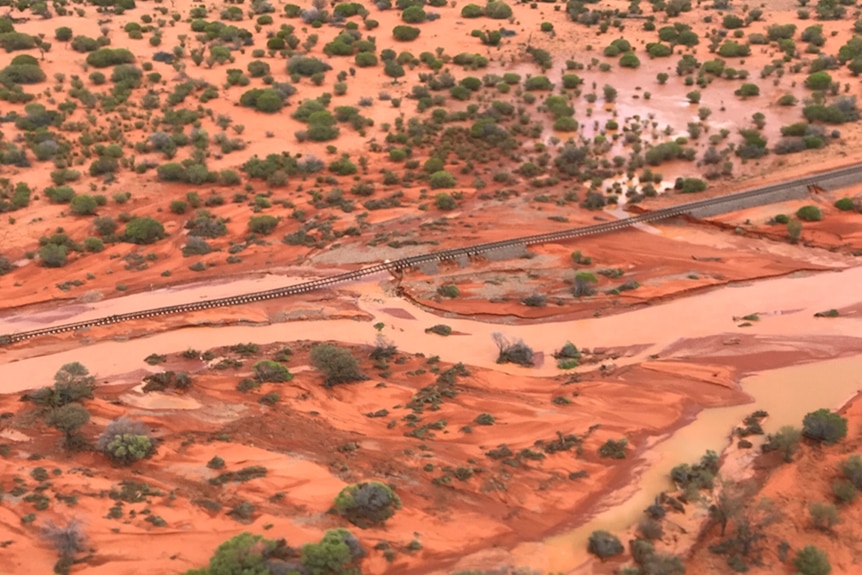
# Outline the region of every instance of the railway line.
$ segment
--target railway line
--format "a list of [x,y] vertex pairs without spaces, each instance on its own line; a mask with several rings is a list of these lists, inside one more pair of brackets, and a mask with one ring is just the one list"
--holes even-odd
[[[452,261],[465,257],[474,257],[498,250],[571,240],[577,238],[619,231],[638,224],[661,221],[681,215],[697,216],[704,213],[711,215],[757,205],[762,205],[807,194],[814,183],[813,178],[803,178],[763,187],[724,196],[710,198],[661,209],[606,223],[443,250],[403,258],[369,266],[356,270],[275,289],[113,315],[96,319],[4,335],[0,335],[0,345],[8,345],[34,338],[141,319],[240,305],[308,293],[384,272],[401,272],[428,263]],[[849,180],[856,181],[862,180],[862,166],[850,166],[817,175],[818,184],[831,181],[843,184]]]

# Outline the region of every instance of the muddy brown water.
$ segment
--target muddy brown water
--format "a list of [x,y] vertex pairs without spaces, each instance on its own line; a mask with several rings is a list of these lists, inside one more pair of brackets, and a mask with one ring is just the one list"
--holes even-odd
[[[643,517],[643,511],[660,492],[673,489],[668,474],[675,465],[695,462],[709,449],[721,453],[729,444],[729,435],[742,419],[753,411],[761,409],[770,413],[763,425],[766,434],[775,432],[783,425],[800,426],[805,414],[821,407],[838,408],[862,390],[862,355],[853,357],[765,371],[742,381],[743,388],[753,399],[752,404],[703,410],[692,423],[663,438],[656,438],[645,459],[642,474],[635,485],[605,496],[604,509],[578,527],[541,542],[522,544],[512,552],[516,565],[528,566],[546,573],[562,572],[583,575],[592,574],[592,561],[586,550],[588,537],[595,529],[620,534]],[[754,450],[761,444],[756,441]]]

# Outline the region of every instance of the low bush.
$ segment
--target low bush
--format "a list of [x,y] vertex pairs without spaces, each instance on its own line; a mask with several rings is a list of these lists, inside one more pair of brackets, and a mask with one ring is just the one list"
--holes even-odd
[[803,428],[802,432],[805,437],[827,444],[832,444],[836,443],[847,436],[847,419],[839,414],[824,408],[806,414],[803,420]]
[[329,344],[321,344],[312,348],[310,355],[310,363],[317,369],[325,375],[324,385],[327,387],[367,379],[360,371],[358,361],[348,350]]
[[280,221],[277,217],[269,215],[262,215],[260,216],[253,216],[248,223],[249,230],[256,234],[267,235],[274,231]]
[[155,450],[155,445],[145,425],[123,416],[108,424],[105,430],[97,440],[96,448],[104,453],[117,463],[128,464],[150,456]]
[[797,210],[796,215],[800,220],[810,222],[818,221],[822,220],[822,213],[820,209],[816,206],[812,205],[807,205],[802,207]]
[[620,555],[624,552],[624,547],[618,538],[612,534],[606,531],[599,530],[593,532],[588,539],[588,551],[598,557],[603,561],[608,558]]
[[335,510],[351,523],[363,529],[384,524],[402,505],[399,497],[386,485],[379,482],[374,481],[355,484],[345,487],[338,495],[335,500]]
[[507,363],[513,363],[524,366],[530,367],[534,365],[534,351],[521,340],[510,341],[499,332],[495,332],[492,336],[498,349],[498,357],[496,361],[500,364]]
[[293,379],[293,376],[285,366],[277,362],[269,360],[263,360],[256,362],[253,368],[256,380],[262,383],[267,382],[271,382],[278,383],[287,382]]

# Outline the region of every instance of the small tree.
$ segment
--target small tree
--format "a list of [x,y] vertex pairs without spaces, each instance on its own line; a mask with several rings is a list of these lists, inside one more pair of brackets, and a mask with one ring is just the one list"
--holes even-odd
[[828,575],[832,572],[827,553],[813,545],[809,545],[798,551],[793,561],[793,563],[798,572],[798,575]]
[[129,464],[149,456],[156,450],[154,444],[145,425],[123,416],[108,424],[105,430],[97,441],[97,449],[103,452],[116,462],[124,464]]
[[94,377],[90,375],[86,367],[76,361],[62,366],[56,373],[54,377],[55,381],[54,387],[44,387],[24,397],[40,406],[56,408],[74,402],[79,402],[93,397]]
[[311,364],[325,375],[324,387],[331,387],[335,385],[367,379],[360,371],[358,361],[349,351],[330,344],[321,344],[311,349],[310,358]]
[[248,226],[249,230],[257,234],[267,235],[273,231],[278,224],[278,218],[270,215],[262,215],[260,216],[253,216],[250,220]]
[[49,425],[61,431],[64,435],[64,446],[71,447],[76,444],[76,438],[78,430],[90,420],[90,413],[81,405],[77,403],[69,403],[53,410],[48,414],[46,421]]
[[65,266],[68,251],[66,246],[54,244],[46,244],[38,250],[39,259],[44,267],[55,268]]
[[67,575],[73,563],[75,553],[86,551],[86,537],[78,520],[73,518],[63,528],[49,521],[43,526],[42,536],[51,543],[60,556],[54,567],[55,574]]
[[272,550],[275,546],[274,542],[264,539],[259,535],[253,535],[246,532],[238,535],[221,544],[210,559],[209,568],[206,573],[262,575],[270,573],[266,563],[268,551]]
[[[301,554],[301,561],[303,569],[287,569],[286,573],[297,572],[307,572],[313,575],[362,575],[358,563],[366,554],[357,538],[345,529],[335,529],[327,531],[320,542],[307,544],[302,547]],[[266,569],[265,574],[275,573],[274,570]]]
[[74,196],[70,202],[70,208],[73,214],[81,216],[94,214],[98,206],[97,200],[92,196],[84,194],[85,195]]
[[596,530],[590,536],[588,542],[588,551],[598,557],[603,561],[607,558],[619,555],[624,552],[624,547],[618,538],[609,532],[601,530]]
[[801,236],[803,225],[801,221],[795,219],[787,222],[786,226],[787,228],[788,239],[794,244],[798,242]]
[[594,286],[598,281],[595,275],[589,272],[578,272],[575,276],[573,291],[574,297],[579,297],[593,295],[595,292]]
[[626,455],[627,440],[623,438],[619,440],[608,439],[599,449],[599,455],[602,457],[616,459],[624,459]]
[[287,382],[293,379],[293,376],[285,366],[277,362],[269,360],[263,360],[256,363],[253,368],[256,380],[260,382],[274,382],[276,383]]
[[828,445],[836,443],[845,437],[847,433],[847,420],[838,414],[824,408],[813,412],[806,414],[803,420],[803,428],[802,433],[805,437],[822,442]]
[[812,523],[815,528],[826,531],[830,531],[839,521],[837,510],[834,504],[819,502],[817,503],[811,503],[808,508]]
[[520,339],[511,342],[499,332],[495,332],[491,335],[498,348],[498,354],[497,363],[501,364],[506,363],[513,363],[529,367],[534,365],[534,351]]
[[793,456],[797,450],[802,434],[800,430],[792,426],[782,426],[776,434],[768,437],[764,450],[776,450],[781,453],[785,462],[791,462]]
[[145,215],[144,217],[136,217],[127,223],[124,233],[124,239],[130,243],[141,244],[150,244],[165,237],[165,231],[163,225],[158,221]]
[[363,529],[374,526],[381,525],[395,513],[402,505],[399,497],[386,485],[380,482],[372,481],[346,486],[338,495],[335,500],[335,509],[351,523]]
[[858,489],[862,489],[862,458],[857,454],[849,456],[848,459],[843,462],[842,467],[842,471],[845,477]]
[[456,201],[453,196],[447,193],[442,192],[435,195],[434,203],[436,208],[442,211],[449,211],[455,209],[457,205]]
[[807,205],[798,209],[796,215],[801,220],[810,222],[822,220],[822,212],[817,206],[811,205]]

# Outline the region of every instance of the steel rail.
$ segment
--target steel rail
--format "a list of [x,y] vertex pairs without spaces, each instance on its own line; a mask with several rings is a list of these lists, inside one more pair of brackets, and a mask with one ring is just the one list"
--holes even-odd
[[[147,318],[185,313],[223,307],[243,305],[251,303],[307,293],[384,272],[401,271],[429,263],[450,261],[465,257],[473,257],[508,248],[556,242],[622,230],[637,224],[660,221],[685,214],[691,214],[701,209],[786,191],[790,185],[804,185],[813,183],[813,177],[808,177],[728,195],[705,199],[644,213],[614,221],[588,226],[454,248],[397,259],[351,271],[275,289],[113,315],[95,319],[9,334],[0,336],[0,345],[6,345],[46,335],[50,335]],[[849,166],[818,175],[817,180],[837,178],[861,174],[862,166]]]

